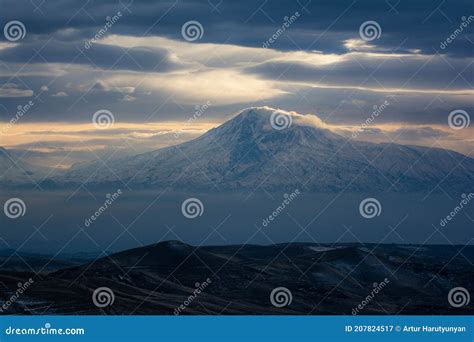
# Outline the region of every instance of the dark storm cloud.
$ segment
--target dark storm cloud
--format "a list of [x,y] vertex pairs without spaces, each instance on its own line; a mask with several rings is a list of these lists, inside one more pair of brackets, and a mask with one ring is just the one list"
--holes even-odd
[[457,59],[447,60],[437,56],[423,58],[415,57],[393,58],[389,55],[385,57],[375,57],[367,55],[355,55],[354,58],[332,65],[314,65],[296,62],[280,61],[269,61],[256,66],[247,68],[247,72],[255,73],[269,79],[279,79],[291,81],[314,82],[322,84],[384,88],[427,89],[449,90],[460,89],[469,89],[474,82],[474,66],[468,61]]
[[93,67],[97,67],[109,70],[120,70],[149,71],[162,72],[176,69],[182,65],[171,60],[167,50],[159,47],[153,49],[147,48],[134,48],[126,49],[116,46],[95,43],[88,49],[84,49],[84,44],[72,43],[67,43],[55,40],[45,42],[35,42],[17,45],[17,46],[0,50],[0,60],[4,62],[15,63],[64,63],[87,64]]
[[[363,21],[376,20],[382,28],[382,37],[374,42],[378,47],[391,49],[396,48],[419,49],[424,53],[434,53],[435,49],[440,50],[440,45],[460,24],[463,16],[469,17],[473,13],[471,0],[461,0],[454,2],[434,2],[430,0],[406,1],[351,0],[335,1],[328,0],[318,1],[303,0],[297,1],[255,1],[251,0],[235,1],[134,1],[128,0],[116,1],[84,2],[69,0],[54,2],[3,0],[2,5],[1,21],[5,22],[9,20],[21,20],[26,26],[29,35],[48,34],[62,29],[73,28],[80,30],[83,38],[87,38],[104,25],[105,18],[121,11],[124,15],[112,29],[114,33],[142,36],[157,35],[181,39],[181,25],[188,20],[197,20],[203,24],[205,32],[201,42],[228,43],[249,46],[260,46],[282,25],[284,18],[293,15],[297,10],[301,15],[288,31],[288,35],[276,41],[273,48],[287,50],[319,50],[327,52],[340,52],[344,50],[341,42],[350,38],[358,38],[359,27]],[[472,56],[473,31],[469,26],[462,37],[458,37],[443,53],[461,56]]]
[[[366,20],[376,20],[382,28],[381,38],[371,42],[373,52],[414,54],[414,50],[430,55],[458,28],[462,17],[472,15],[471,0],[462,0],[451,3],[426,0],[406,1],[307,0],[291,1],[216,1],[131,1],[125,0],[77,1],[3,0],[0,21],[2,25],[11,20],[20,20],[26,25],[27,36],[12,48],[0,48],[0,70],[9,76],[19,69],[26,73],[20,77],[0,77],[0,95],[2,99],[0,119],[9,120],[18,106],[24,104],[33,93],[35,105],[22,121],[89,121],[94,112],[102,108],[110,109],[119,121],[151,121],[187,119],[193,112],[194,103],[180,103],[168,89],[135,86],[142,82],[123,81],[120,87],[111,86],[116,80],[112,80],[106,85],[108,75],[99,71],[110,69],[121,75],[130,71],[144,71],[144,77],[156,72],[162,73],[187,67],[163,46],[125,48],[97,43],[84,50],[84,43],[94,37],[104,26],[106,19],[121,11],[122,15],[107,33],[137,36],[163,36],[182,41],[181,26],[189,20],[198,20],[204,27],[203,38],[191,44],[206,42],[259,47],[280,28],[285,19],[298,11],[300,15],[286,32],[271,45],[269,49],[318,51],[341,54],[349,52],[345,40],[359,38],[359,26]],[[459,90],[472,88],[474,71],[471,63],[474,22],[441,52],[450,55],[426,60],[413,57],[389,58],[360,55],[332,65],[316,65],[293,59],[272,60],[245,69],[247,75],[273,80],[283,73],[282,82],[312,82],[330,86],[400,87],[415,89]],[[357,123],[365,120],[373,105],[386,95],[369,90],[319,89],[291,84],[280,85],[288,94],[266,100],[242,101],[236,104],[215,104],[206,114],[206,119],[220,119],[251,105],[268,105],[301,112],[318,113],[330,123]],[[419,94],[398,94],[399,100],[388,108],[380,122],[399,122],[436,123],[445,122],[447,114],[458,107],[469,111],[473,110],[472,100],[443,94]],[[48,63],[75,63],[72,67],[59,70]],[[77,64],[99,68],[93,70],[78,70]],[[169,81],[163,78],[153,84],[159,86]],[[41,91],[42,85],[47,85],[50,91]],[[205,67],[219,68],[216,63]],[[196,90],[204,86],[197,82]],[[67,97],[53,96],[65,93]],[[240,65],[247,65],[243,58]],[[238,51],[234,55],[241,58]]]

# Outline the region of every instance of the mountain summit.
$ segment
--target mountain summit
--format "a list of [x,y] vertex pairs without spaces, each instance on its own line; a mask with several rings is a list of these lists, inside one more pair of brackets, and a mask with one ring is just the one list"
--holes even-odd
[[101,186],[126,183],[133,187],[158,188],[170,187],[179,190],[211,191],[249,189],[260,189],[268,191],[295,190],[317,192],[348,191],[358,192],[367,191],[395,191],[399,192],[430,191],[441,186],[443,190],[465,192],[474,184],[474,159],[452,151],[431,148],[390,144],[379,144],[350,140],[327,129],[322,121],[315,116],[283,111],[267,107],[257,107],[243,110],[230,120],[191,141],[154,151],[107,162],[108,169],[98,162],[78,165],[54,181],[61,185],[72,185],[82,183]]

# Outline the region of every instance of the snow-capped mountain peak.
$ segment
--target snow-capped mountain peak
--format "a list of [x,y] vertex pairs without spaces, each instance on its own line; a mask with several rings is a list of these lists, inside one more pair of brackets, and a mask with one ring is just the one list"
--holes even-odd
[[465,192],[470,191],[474,182],[474,160],[453,151],[392,144],[377,144],[350,140],[334,133],[316,115],[305,115],[267,107],[251,107],[243,110],[226,122],[191,141],[151,152],[110,161],[107,168],[98,162],[79,165],[53,180],[60,186],[88,183],[95,186],[120,185],[125,183],[133,187],[158,188],[169,187],[181,190],[221,191],[262,188],[267,191],[298,190],[311,192],[352,191],[431,191],[441,185],[446,190]]

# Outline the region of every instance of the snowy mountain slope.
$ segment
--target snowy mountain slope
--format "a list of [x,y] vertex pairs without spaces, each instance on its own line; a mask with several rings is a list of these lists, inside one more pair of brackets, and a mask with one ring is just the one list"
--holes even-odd
[[[111,161],[105,166],[98,162],[79,165],[54,181],[62,185],[75,184],[85,182],[91,185],[108,185],[126,183],[133,187],[160,188],[169,187],[181,190],[235,190],[239,189],[292,190],[297,188],[303,191],[323,192],[340,191],[430,191],[440,184],[445,191],[468,192],[474,186],[474,160],[456,152],[439,149],[391,144],[378,144],[349,140],[329,130],[315,117],[280,111],[267,107],[245,109],[235,117],[192,141],[155,151]],[[272,114],[291,116],[292,122],[290,127],[280,130],[272,128]]]

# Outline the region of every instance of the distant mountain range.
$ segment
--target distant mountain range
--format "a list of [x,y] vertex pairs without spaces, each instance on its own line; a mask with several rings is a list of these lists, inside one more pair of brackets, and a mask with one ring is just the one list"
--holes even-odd
[[[60,270],[41,269],[40,274],[32,271],[13,272],[6,266],[1,268],[0,277],[5,300],[30,278],[35,282],[4,312],[10,314],[37,314],[41,315],[72,314],[115,314],[174,315],[181,306],[186,305],[177,313],[187,315],[311,314],[352,315],[357,307],[365,301],[364,307],[357,314],[434,314],[472,314],[474,302],[458,308],[449,305],[448,297],[450,290],[458,286],[473,290],[474,278],[472,263],[474,259],[474,246],[435,245],[427,246],[414,245],[290,243],[265,246],[253,245],[209,246],[196,247],[177,241],[168,241],[125,251],[89,261],[77,266],[65,265]],[[282,287],[287,289],[286,305],[278,307],[272,304],[272,291]],[[107,305],[100,307],[94,304],[94,291],[104,289],[103,298]],[[375,288],[380,289],[372,300],[366,300]],[[203,289],[196,295],[196,288]]]
[[47,168],[38,166],[21,160],[12,155],[4,148],[0,147],[0,185],[25,184],[30,184],[42,180],[47,174]]
[[[379,144],[348,139],[327,129],[313,116],[281,111],[267,107],[257,107],[243,110],[237,116],[191,141],[150,152],[109,161],[106,166],[101,162],[83,163],[75,166],[66,172],[44,182],[48,186],[61,187],[76,186],[83,183],[95,187],[109,186],[122,187],[124,183],[133,188],[172,188],[178,190],[213,191],[231,191],[243,189],[259,189],[268,191],[299,190],[309,192],[330,192],[343,190],[352,192],[381,191],[407,192],[430,191],[441,185],[444,191],[465,192],[471,190],[474,183],[474,159],[453,151],[434,148],[383,143]],[[278,120],[283,120],[284,127],[278,127]],[[0,164],[0,173],[5,165]]]

